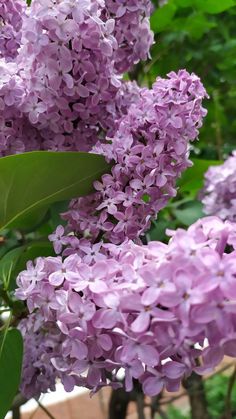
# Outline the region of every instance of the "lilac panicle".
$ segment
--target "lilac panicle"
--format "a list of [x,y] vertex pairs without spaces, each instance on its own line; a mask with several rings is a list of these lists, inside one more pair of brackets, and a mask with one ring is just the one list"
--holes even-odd
[[[10,80],[4,83],[4,89],[0,89],[0,98],[4,107],[2,117],[4,122],[11,126],[10,137],[6,132],[0,140],[0,155],[4,155],[40,149],[57,151],[90,151],[93,145],[100,139],[104,139],[107,134],[114,134],[116,119],[120,117],[118,102],[114,110],[113,104],[122,85],[121,79],[124,71],[126,71],[141,59],[147,59],[153,39],[148,18],[150,16],[151,4],[149,0],[136,1],[128,0],[121,7],[114,1],[76,0],[33,0],[25,14],[25,0],[0,1],[0,16],[2,20],[0,35],[0,53],[4,62],[10,58],[14,59],[15,68]],[[122,110],[126,113],[129,102],[129,98]],[[17,140],[12,144],[14,136]],[[32,136],[32,142],[28,141]],[[118,113],[114,114],[115,109]]]
[[127,240],[120,245],[102,243],[93,245],[89,241],[68,256],[38,258],[35,263],[28,262],[27,269],[18,275],[16,296],[27,303],[30,315],[18,325],[25,339],[25,353],[21,391],[28,397],[37,395],[49,388],[53,389],[56,377],[61,379],[66,391],[71,391],[75,385],[83,385],[94,392],[105,385],[118,386],[117,373],[121,367],[125,370],[125,387],[128,392],[132,389],[134,377],[141,383],[145,394],[152,396],[158,394],[164,386],[169,392],[178,389],[181,380],[193,371],[202,374],[212,371],[225,355],[236,358],[236,224],[222,221],[216,217],[208,217],[198,221],[186,231],[182,229],[168,232],[172,236],[169,243],[151,242],[146,245],[139,245]]
[[68,222],[68,229],[83,237],[85,231],[94,240],[102,235],[107,240],[117,244],[123,242],[127,238],[135,240],[150,227],[150,222],[167,203],[169,198],[176,195],[176,180],[187,167],[191,164],[188,158],[189,152],[189,143],[197,138],[206,111],[202,106],[202,100],[206,97],[206,93],[198,77],[182,69],[177,73],[171,72],[166,79],[158,78],[150,91],[144,88],[139,90],[139,95],[134,103],[130,106],[127,114],[120,118],[115,136],[107,138],[105,143],[98,142],[92,151],[102,154],[110,161],[114,162],[111,174],[104,175],[100,181],[93,184],[97,192],[92,195],[72,201],[69,211],[63,216]]

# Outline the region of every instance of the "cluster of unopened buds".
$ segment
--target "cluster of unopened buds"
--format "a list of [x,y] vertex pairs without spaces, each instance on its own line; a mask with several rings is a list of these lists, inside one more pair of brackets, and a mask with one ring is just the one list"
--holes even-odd
[[151,396],[158,394],[164,386],[170,391],[177,390],[182,379],[194,371],[201,374],[211,371],[222,359],[224,355],[236,357],[236,225],[211,216],[198,221],[187,230],[170,231],[171,238],[168,244],[153,241],[145,245],[137,245],[129,240],[120,245],[108,244],[91,245],[80,249],[80,251],[64,258],[56,257],[38,258],[35,263],[28,262],[27,269],[20,274],[17,281],[18,287],[16,294],[19,299],[26,300],[30,315],[20,325],[26,345],[22,391],[29,397],[49,388],[54,389],[56,377],[60,377],[67,391],[71,391],[75,385],[83,385],[95,392],[106,384],[115,387],[121,385],[116,375],[121,368],[125,370],[125,387],[128,392],[132,389],[134,378],[142,384],[144,393]]

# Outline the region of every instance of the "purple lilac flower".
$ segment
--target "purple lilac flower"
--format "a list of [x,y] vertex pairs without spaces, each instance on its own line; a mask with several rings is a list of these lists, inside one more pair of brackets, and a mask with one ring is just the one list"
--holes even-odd
[[[121,83],[121,70],[117,70],[120,65],[128,66],[147,55],[147,50],[142,43],[150,46],[144,34],[139,38],[135,35],[142,32],[141,26],[145,25],[145,34],[151,39],[146,19],[150,12],[150,4],[147,0],[139,2],[130,0],[118,6],[117,2],[88,0],[83,3],[61,0],[56,3],[52,0],[44,1],[34,0],[23,20],[21,46],[16,61],[7,64],[3,58],[0,64],[1,76],[0,95],[1,118],[0,155],[5,155],[43,149],[58,151],[75,150],[90,151],[104,155],[108,161],[114,162],[111,175],[104,175],[100,182],[95,183],[96,194],[73,201],[65,217],[68,221],[66,235],[70,231],[77,236],[89,238],[93,241],[99,236],[114,243],[120,243],[127,237],[135,240],[148,229],[151,220],[176,192],[175,185],[176,180],[188,165],[188,143],[196,138],[205,112],[201,104],[206,93],[199,79],[183,70],[178,73],[170,73],[167,79],[158,78],[151,90],[139,88],[136,83]],[[61,236],[60,244],[55,251],[60,252],[62,246],[67,246],[66,254],[72,246],[66,237]]]
[[216,215],[224,220],[236,221],[236,151],[234,151],[232,155],[221,165],[217,166],[211,166],[205,174],[205,184],[200,196],[204,206],[204,212],[208,215]]
[[139,245],[127,240],[119,246],[109,243],[90,244],[92,252],[88,251],[89,241],[68,257],[50,257],[37,259],[34,264],[29,263],[26,270],[20,273],[17,279],[18,288],[15,295],[20,299],[26,301],[29,311],[28,317],[20,322],[19,327],[25,339],[25,349],[23,375],[21,390],[28,397],[54,388],[56,378],[60,378],[66,390],[71,391],[75,385],[83,385],[94,392],[106,385],[118,386],[117,373],[121,367],[125,370],[125,387],[128,392],[132,389],[134,377],[142,384],[145,394],[155,396],[165,387],[169,391],[176,391],[182,379],[194,371],[203,374],[213,370],[225,355],[236,358],[236,224],[213,217],[207,217],[196,222],[186,231],[182,229],[168,232],[172,236],[169,243],[151,242],[146,245]]
[[105,0],[105,9],[103,13],[110,17],[115,16],[114,29],[114,34],[119,46],[119,47],[115,52],[115,67],[118,73],[123,73],[129,69],[140,60],[146,60],[149,56],[149,51],[154,39],[153,34],[149,28],[149,19],[152,8],[151,3],[147,0],[127,0],[124,2],[119,2],[112,0]]
[[[110,0],[34,0],[28,10],[19,0],[0,3],[2,23],[0,34],[0,99],[1,119],[0,156],[34,150],[83,150],[103,154],[107,160],[114,162],[111,174],[107,174],[94,184],[96,192],[92,195],[72,201],[69,211],[65,214],[68,224],[65,230],[60,225],[50,237],[61,256],[36,259],[35,263],[28,262],[27,269],[19,275],[17,297],[27,303],[29,315],[18,324],[25,342],[22,390],[28,398],[54,388],[58,377],[69,392],[77,385],[86,386],[94,392],[106,385],[119,386],[115,374],[122,367],[126,373],[125,386],[131,391],[134,378],[139,380],[148,395],[156,394],[164,387],[173,390],[177,388],[183,375],[197,369],[202,372],[212,368],[224,354],[235,356],[234,311],[234,250],[227,254],[223,251],[228,242],[235,250],[234,226],[210,219],[192,227],[186,232],[178,230],[167,246],[156,242],[143,247],[127,240],[139,237],[148,228],[150,221],[175,193],[175,180],[190,163],[188,159],[188,143],[197,137],[205,112],[201,103],[206,93],[199,79],[183,70],[178,73],[170,73],[167,79],[158,78],[150,90],[122,81],[122,74],[141,59],[147,59],[153,40],[149,20],[152,3],[148,0],[128,0],[121,3]],[[206,336],[209,342],[207,350],[195,350],[193,345],[202,343]],[[202,365],[197,367],[194,359],[202,354]],[[227,323],[229,328],[222,328],[222,317]],[[191,250],[185,245],[189,239]],[[100,239],[110,240],[108,245]]]
[[117,244],[123,242],[127,237],[135,240],[149,228],[151,219],[155,217],[158,211],[165,206],[169,198],[175,196],[176,192],[175,184],[177,179],[190,164],[188,157],[189,142],[194,140],[198,135],[198,130],[207,111],[202,106],[202,101],[206,93],[198,77],[182,70],[177,73],[171,72],[166,80],[158,77],[151,90],[139,89],[139,96],[129,109],[128,113],[120,119],[117,130],[113,138],[107,136],[106,143],[98,142],[92,151],[104,155],[109,161],[115,162],[110,175],[104,175],[100,182],[95,182],[94,186],[97,192],[92,195],[72,201],[69,211],[62,216],[68,221],[68,229],[83,237],[85,231],[94,240],[102,235],[107,240]]
[[0,58],[4,57],[7,61],[11,61],[17,56],[18,50],[21,44],[22,29],[23,19],[25,18],[26,4],[25,0],[1,0],[0,3]]
[[[0,3],[0,15],[2,19],[0,38],[0,51],[3,62],[11,60],[15,65],[14,71],[0,92],[0,101],[5,108],[2,114],[3,122],[11,126],[12,135],[4,134],[0,142],[0,155],[4,155],[40,149],[65,151],[69,150],[80,151],[90,151],[96,142],[115,132],[116,122],[128,109],[132,94],[123,95],[124,91],[132,88],[123,88],[121,79],[123,71],[128,70],[134,63],[147,58],[153,39],[148,18],[150,16],[151,2],[147,0],[136,2],[129,0],[119,8],[116,2],[109,1],[87,0],[82,3],[78,0],[74,1],[62,0],[33,0],[26,13],[24,0],[10,1]],[[139,90],[135,85],[134,90]]]

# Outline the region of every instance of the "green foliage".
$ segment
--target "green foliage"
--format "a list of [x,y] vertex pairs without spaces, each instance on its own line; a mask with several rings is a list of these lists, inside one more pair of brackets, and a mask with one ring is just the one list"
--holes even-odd
[[172,0],[169,1],[169,2],[162,7],[156,9],[151,17],[150,21],[152,30],[155,32],[160,32],[166,29],[171,22],[175,14],[177,8],[175,4]]
[[204,174],[210,166],[220,164],[222,161],[214,160],[192,159],[193,166],[187,169],[179,180],[178,183],[178,190],[177,197],[169,202],[166,208],[159,212],[156,221],[152,222],[152,226],[147,235],[147,240],[158,240],[167,242],[168,238],[165,233],[166,229],[175,229],[179,227],[185,228],[189,226],[198,219],[204,216],[202,208],[202,204],[198,198],[199,193],[203,185]]
[[191,7],[193,3],[193,0],[175,0],[175,4],[179,7],[185,8],[187,7]]
[[184,415],[181,411],[174,406],[172,405],[171,404],[168,408],[167,414],[168,419],[189,419],[189,416]]
[[[210,417],[213,419],[219,419],[225,412],[225,402],[228,386],[229,376],[222,374],[218,374],[207,380],[206,381],[206,393],[209,410]],[[236,382],[234,385],[231,395],[231,403],[233,416],[231,417],[236,417]]]
[[194,40],[198,40],[202,38],[204,34],[206,34],[209,30],[210,29],[215,27],[216,26],[215,22],[209,20],[206,15],[199,11],[200,12],[194,12],[189,15],[190,16],[176,18],[174,22],[173,23],[173,30],[178,31],[182,31],[184,32]]
[[173,221],[166,219],[162,212],[160,216],[157,220],[152,222],[152,226],[150,230],[147,234],[147,240],[150,241],[154,240],[155,241],[161,241],[165,242],[168,240],[166,236],[166,229],[169,228],[174,229],[176,224],[175,221]]
[[93,181],[100,177],[103,173],[110,169],[102,156],[85,153],[77,153],[67,152],[63,153],[55,152],[32,152],[29,153],[5,157],[0,159],[0,228],[13,227],[22,227],[26,220],[31,226],[32,220],[28,217],[33,216],[34,224],[38,219],[38,215],[54,202],[69,199],[78,196],[86,195],[92,192],[92,187]]
[[21,371],[23,351],[23,341],[21,335],[19,331],[15,329],[6,329],[0,333],[0,419],[4,419],[7,412],[10,408],[13,400],[18,390],[21,375]]
[[196,200],[190,200],[192,201],[187,201],[186,203],[178,205],[178,207],[173,209],[173,213],[176,218],[182,225],[187,227],[189,226],[200,218],[204,216],[202,209],[202,203]]
[[212,14],[217,14],[229,9],[232,7],[236,6],[236,2],[233,0],[194,0],[194,3],[197,8],[205,12]]
[[[207,379],[205,382],[206,395],[208,407],[208,412],[211,419],[218,419],[222,417],[225,412],[225,402],[228,386],[229,380],[229,376],[224,374],[217,374]],[[168,419],[190,419],[191,416],[188,414],[183,414],[181,410],[177,408],[173,405],[169,405],[167,412]],[[235,382],[232,391],[231,396],[232,418],[236,418],[236,384]]]
[[197,194],[203,186],[204,180],[204,174],[210,166],[217,165],[221,164],[222,162],[218,160],[210,160],[196,159],[192,159],[193,166],[186,170],[181,177],[178,183],[179,188],[179,192],[182,194],[186,191],[190,197],[196,197]]
[[16,271],[16,267],[24,250],[24,249],[25,248],[22,246],[15,248],[6,253],[1,259],[0,262],[0,279],[4,290],[8,290],[12,281],[11,282],[11,278],[16,275],[14,275]]
[[[183,17],[188,18],[192,16],[191,13],[196,13],[196,15],[200,14],[205,19],[202,19],[202,25],[199,24],[199,27],[204,26],[209,18],[208,14],[213,15],[221,13],[226,11],[236,6],[236,0],[172,0],[168,0],[168,2],[162,6],[156,8],[151,17],[151,28],[155,33],[159,33],[165,30],[173,29],[172,24],[175,25],[176,21],[181,14],[186,13],[186,10],[180,10],[183,9],[187,9],[187,15],[183,15]],[[184,26],[181,30],[185,31]],[[192,29],[189,25],[189,29],[192,30]]]
[[236,144],[236,80],[235,76],[236,60],[236,0],[169,0],[163,7],[157,7],[158,2],[154,2],[156,7],[151,20],[152,27],[155,33],[156,42],[151,51],[152,61],[139,66],[138,77],[139,83],[151,85],[157,76],[165,77],[168,72],[182,68],[186,68],[189,72],[194,72],[199,75],[210,97],[205,103],[208,113],[205,119],[203,127],[200,131],[200,141],[194,145],[193,155],[206,159],[222,159],[234,149]]

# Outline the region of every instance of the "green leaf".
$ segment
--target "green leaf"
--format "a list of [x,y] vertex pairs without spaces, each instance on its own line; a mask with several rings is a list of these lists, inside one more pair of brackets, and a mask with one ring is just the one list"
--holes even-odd
[[5,415],[11,407],[14,398],[17,392],[20,383],[22,362],[23,352],[23,341],[22,337],[20,333],[17,329],[13,329],[9,330],[0,332],[0,419],[4,419]]
[[70,199],[74,197],[86,195],[94,190],[92,187],[94,180],[98,179],[101,175],[109,170],[110,166],[106,162],[103,156],[88,153],[60,152],[53,152],[39,151],[0,158],[0,229],[7,227],[5,226],[17,227],[21,227],[21,221],[34,211],[36,212],[55,202]]
[[175,0],[176,5],[179,7],[186,8],[188,7],[192,7],[193,5],[193,0]]
[[61,201],[53,204],[50,208],[50,226],[52,231],[54,231],[59,224],[64,225],[66,224],[66,221],[62,219],[60,215],[68,210],[68,201]]
[[7,290],[9,286],[10,281],[16,265],[20,257],[24,250],[24,246],[21,246],[11,250],[4,255],[0,260],[0,280],[2,280],[5,289]]
[[174,16],[177,9],[176,5],[170,0],[168,3],[161,7],[157,8],[150,18],[151,28],[155,33],[161,32],[166,29],[172,20]]
[[198,40],[208,31],[216,26],[215,22],[213,22],[206,18],[206,17],[203,13],[199,12],[197,13],[195,12],[185,18],[183,16],[182,18],[174,19],[172,23],[171,24],[171,29],[174,30],[186,32],[190,37]]
[[165,233],[167,228],[170,228],[170,224],[168,221],[160,219],[161,220],[154,221],[152,222],[152,226],[148,233],[148,240],[157,241],[155,240],[161,241],[165,241],[166,237]]
[[194,200],[187,203],[181,208],[181,207],[177,209],[173,209],[173,213],[178,220],[179,221],[184,225],[186,226],[190,226],[192,224],[200,218],[204,216],[202,209],[202,203],[198,201]]
[[49,217],[49,207],[51,206],[46,206],[44,207],[40,207],[28,212],[26,216],[21,216],[19,225],[17,221],[17,224],[15,225],[19,226],[21,232],[24,232],[25,234],[29,233],[38,229],[40,225],[45,223]]
[[198,191],[203,187],[204,179],[204,174],[210,166],[214,166],[217,165],[222,164],[222,161],[214,160],[191,159],[193,163],[193,166],[186,170],[183,174],[181,178],[178,182],[179,190],[179,192],[188,192],[191,196],[195,196]]
[[236,1],[234,0],[194,0],[194,5],[200,10],[207,13],[213,14],[217,14],[225,11],[236,5]]

